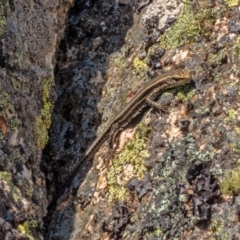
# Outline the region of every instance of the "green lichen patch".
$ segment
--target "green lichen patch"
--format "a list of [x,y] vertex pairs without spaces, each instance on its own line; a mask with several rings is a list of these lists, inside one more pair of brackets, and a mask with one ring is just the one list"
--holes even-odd
[[140,72],[146,72],[148,68],[148,67],[147,63],[143,60],[139,59],[139,57],[135,57],[134,61],[133,62],[133,68],[138,75]]
[[2,34],[5,28],[6,24],[6,19],[4,11],[4,2],[3,4],[1,0],[0,2],[0,35]]
[[[146,146],[147,142],[147,138],[150,128],[142,123],[140,123],[139,128],[133,140],[127,143],[123,150],[120,152],[114,160],[112,166],[110,166],[108,172],[107,176],[109,191],[109,199],[110,201],[114,200],[118,200],[122,201],[126,199],[127,195],[127,190],[125,186],[132,177],[136,177],[140,178],[144,177],[145,173],[146,173],[145,160],[148,154]],[[128,174],[129,170],[132,173]]]
[[210,54],[208,58],[208,61],[212,63],[219,64],[221,64],[223,59],[226,52],[226,49],[224,48],[225,49],[221,49],[218,53],[214,54]]
[[233,109],[229,109],[228,111],[228,115],[225,119],[224,117],[224,123],[226,124],[230,122],[231,121],[235,120],[238,114],[238,112],[237,111]]
[[240,167],[239,165],[236,169],[232,170],[228,170],[225,172],[225,176],[223,180],[220,185],[221,189],[221,191],[223,194],[232,195],[238,195],[240,192]]
[[40,113],[40,116],[38,116],[36,121],[35,128],[35,132],[37,136],[37,145],[39,149],[43,149],[48,141],[49,138],[48,133],[48,129],[50,128],[51,122],[51,116],[52,104],[50,100],[50,91],[53,84],[53,80],[50,78],[45,78],[42,80],[43,94],[43,107]]
[[0,179],[2,179],[7,182],[8,185],[10,189],[10,193],[12,197],[16,203],[20,201],[20,197],[17,192],[16,188],[12,181],[11,175],[8,172],[4,171],[2,172],[0,172]]
[[212,232],[212,237],[213,235],[214,239],[218,239],[220,236],[220,239],[226,240],[230,238],[229,237],[228,234],[224,232],[224,228],[226,227],[227,223],[223,218],[219,218],[221,219],[214,219],[211,223],[210,228]]
[[11,102],[9,94],[2,89],[1,84],[0,86],[0,112],[2,112],[7,109],[8,109],[13,112],[14,110],[13,104]]
[[232,51],[233,55],[237,56],[240,60],[240,37],[238,37],[235,44],[232,49]]
[[25,155],[21,153],[19,148],[13,148],[12,147],[11,152],[9,156],[9,161],[11,161],[13,163],[25,163],[26,161],[26,157]]
[[24,69],[25,65],[24,63],[24,59],[22,53],[19,51],[18,50],[15,54],[17,59],[18,65],[20,68],[20,69]]
[[225,3],[230,7],[237,6],[239,4],[239,0],[224,0]]
[[236,127],[235,130],[238,136],[240,136],[240,128],[238,127]]
[[163,34],[162,39],[160,45],[161,48],[168,48],[166,49],[172,48],[176,48],[182,44],[185,40],[189,40],[188,41],[194,37],[199,35],[200,33],[199,23],[198,22],[195,18],[194,13],[193,13],[189,4],[186,4],[180,14],[178,19],[171,29],[167,32]]
[[[6,120],[8,127],[10,127],[10,130],[13,131],[17,130],[17,129],[20,124],[21,123],[17,117],[17,115],[15,112],[15,110],[12,102],[11,101],[10,95],[5,91],[3,89],[0,84],[0,115],[4,116],[4,117]],[[12,115],[11,117],[10,117],[6,115],[6,111],[10,111]]]
[[190,99],[195,95],[196,91],[197,90],[193,89],[192,90],[186,93],[182,92],[184,91],[179,91],[177,94],[177,98],[178,98],[182,101],[184,102]]
[[17,228],[19,232],[20,232],[26,235],[29,239],[30,240],[34,240],[35,238],[34,239],[32,231],[34,230],[34,227],[35,229],[38,225],[37,222],[34,220],[29,220],[25,221],[23,224],[19,224]]

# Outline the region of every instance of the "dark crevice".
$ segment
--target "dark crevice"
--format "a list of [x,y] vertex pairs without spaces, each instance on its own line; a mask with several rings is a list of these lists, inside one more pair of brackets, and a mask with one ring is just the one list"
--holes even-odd
[[[89,1],[77,0],[69,13],[69,18],[68,25],[65,31],[65,35],[60,44],[56,56],[55,81],[54,95],[56,98],[52,116],[52,124],[49,132],[50,136],[49,143],[44,149],[41,167],[46,177],[46,187],[48,194],[49,202],[58,191],[60,186],[65,183],[70,176],[69,172],[72,172],[82,159],[87,148],[95,137],[97,129],[101,122],[101,117],[97,108],[97,103],[100,101],[102,89],[105,84],[95,84],[90,81],[100,72],[102,76],[105,76],[108,65],[107,61],[109,54],[119,49],[123,45],[125,36],[128,29],[132,26],[133,20],[133,13],[131,5],[122,5],[115,9],[115,0],[94,1],[88,0]],[[45,239],[54,239],[50,232],[57,226],[50,225],[51,221],[55,216],[53,210],[55,205],[45,218]],[[85,168],[84,172],[81,176],[80,185],[93,162],[83,163]],[[74,222],[73,215],[70,221]],[[65,238],[69,239],[70,235]]]

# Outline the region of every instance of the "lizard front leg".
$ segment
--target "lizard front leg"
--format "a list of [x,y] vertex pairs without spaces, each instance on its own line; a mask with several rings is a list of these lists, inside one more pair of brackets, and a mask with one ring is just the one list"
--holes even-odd
[[151,107],[153,107],[157,109],[166,113],[168,112],[168,107],[160,104],[154,101],[160,93],[164,88],[167,85],[163,85],[155,89],[148,95],[146,99],[146,103]]

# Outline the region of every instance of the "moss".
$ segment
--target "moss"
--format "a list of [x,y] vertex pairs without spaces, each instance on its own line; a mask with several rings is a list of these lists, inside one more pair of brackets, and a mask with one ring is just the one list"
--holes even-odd
[[167,32],[163,34],[162,39],[160,43],[160,47],[163,48],[176,48],[182,44],[185,40],[189,40],[188,41],[194,37],[199,35],[200,34],[200,30],[198,22],[195,18],[193,13],[190,7],[190,4],[185,4],[184,8],[180,14],[178,19],[171,29]]
[[33,234],[32,233],[32,229],[36,228],[38,225],[36,221],[34,220],[29,220],[25,221],[23,224],[19,224],[17,228],[19,232],[20,232],[26,235],[30,240],[34,240]]
[[39,149],[43,149],[48,141],[49,138],[48,133],[48,129],[50,128],[51,122],[51,116],[52,104],[50,101],[50,91],[53,84],[53,80],[48,78],[44,78],[42,81],[43,91],[43,107],[41,111],[40,116],[37,117],[35,127],[35,132],[37,136],[37,145]]
[[224,0],[225,3],[230,7],[231,7],[235,6],[239,4],[239,0]]
[[133,62],[133,67],[136,73],[145,72],[147,71],[148,67],[147,63],[144,61],[139,59],[139,57],[135,57],[134,61]]
[[226,124],[231,121],[235,120],[238,114],[239,113],[235,110],[234,109],[230,109],[229,111],[228,109],[228,116],[224,119],[224,123]]
[[225,177],[224,178],[220,185],[221,189],[221,191],[223,194],[238,195],[240,192],[240,166],[236,168],[238,169],[230,170],[226,171]]
[[10,189],[10,191],[11,195],[15,202],[19,202],[20,201],[20,197],[17,193],[16,188],[13,183],[10,175],[8,172],[2,171],[4,172],[0,172],[0,178],[6,181]]
[[[125,186],[132,177],[136,177],[140,178],[144,177],[146,172],[146,168],[144,163],[148,153],[146,148],[146,144],[148,133],[150,128],[142,123],[140,123],[139,128],[133,140],[127,143],[123,150],[120,152],[114,160],[112,166],[110,166],[108,172],[107,176],[109,191],[109,199],[110,201],[114,200],[118,200],[123,201],[127,198],[127,190]],[[128,174],[123,171],[128,167],[133,169],[132,174]]]

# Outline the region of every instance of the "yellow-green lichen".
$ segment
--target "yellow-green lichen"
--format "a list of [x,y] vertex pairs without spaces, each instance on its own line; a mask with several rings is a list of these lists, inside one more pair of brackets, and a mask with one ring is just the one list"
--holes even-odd
[[238,37],[235,44],[232,49],[232,51],[233,55],[237,56],[240,60],[240,37]]
[[113,59],[113,60],[115,64],[116,67],[120,69],[124,69],[126,66],[126,61],[120,53],[118,55],[117,54],[115,59]]
[[24,224],[19,224],[17,228],[19,232],[20,232],[26,235],[29,239],[30,240],[34,240],[33,234],[32,233],[32,229],[36,228],[38,225],[36,221],[34,220],[28,220],[23,223]]
[[145,72],[147,71],[148,67],[147,63],[143,60],[139,59],[139,57],[135,57],[134,61],[133,62],[133,67],[136,73]]
[[221,49],[218,53],[214,54],[210,54],[208,58],[208,61],[212,63],[219,64],[221,64],[224,57],[225,51],[226,51],[225,48],[223,49]]
[[18,120],[15,116],[11,118],[10,121],[10,128],[12,131],[16,131],[18,127],[21,123],[19,119]]
[[18,50],[15,54],[17,59],[18,65],[20,68],[20,69],[24,69],[25,66],[23,56],[21,52],[19,51]]
[[225,3],[230,7],[231,7],[235,6],[239,4],[239,0],[224,0]]
[[146,148],[146,144],[148,133],[150,129],[148,126],[144,125],[144,123],[140,123],[139,128],[133,140],[127,143],[123,150],[120,152],[114,160],[112,166],[110,166],[108,171],[107,178],[109,190],[109,201],[117,200],[124,201],[127,196],[127,190],[125,187],[129,180],[133,177],[141,178],[146,174],[145,159],[149,153]]
[[26,158],[25,158],[24,154],[21,153],[19,149],[20,148],[12,148],[12,150],[9,156],[9,160],[12,162],[16,162],[14,163],[19,162],[24,163],[26,162]]
[[217,238],[219,237],[224,240],[225,240],[229,239],[227,233],[222,232],[224,231],[225,222],[224,219],[220,218],[218,219],[216,219],[212,220],[210,227],[210,228],[212,231],[212,235],[213,237],[217,237]]
[[7,109],[11,110],[13,113],[14,109],[12,103],[11,103],[9,94],[2,89],[1,84],[0,86],[0,111],[3,111]]
[[152,238],[157,237],[161,237],[163,234],[160,228],[156,228],[155,230],[150,231],[145,234],[148,238],[154,237]]
[[8,185],[10,189],[10,193],[15,202],[19,202],[20,201],[20,197],[17,193],[16,188],[13,183],[12,180],[11,176],[8,172],[4,171],[2,172],[0,172],[0,179],[1,179],[7,182]]
[[226,124],[230,122],[231,121],[235,120],[238,114],[238,112],[237,111],[233,109],[229,109],[228,111],[228,115],[225,119],[224,117],[224,123]]
[[238,153],[240,153],[240,142],[238,142],[234,144],[233,147],[233,151],[234,151]]
[[185,94],[185,93],[181,91],[177,93],[177,98],[178,98],[182,101],[184,102],[190,99],[195,95],[196,91],[197,90],[193,89],[192,90]]
[[227,170],[224,178],[220,185],[221,189],[221,191],[223,194],[232,195],[238,195],[240,192],[240,166],[233,170]]
[[26,179],[24,179],[23,182],[23,184],[25,192],[25,196],[29,198],[31,198],[33,194],[33,192],[30,186],[32,186],[28,183],[30,182]]
[[235,130],[238,136],[239,135],[240,137],[240,128],[239,127],[235,127]]
[[2,34],[5,28],[6,24],[6,18],[4,12],[4,5],[1,1],[0,4],[0,34]]
[[176,22],[170,30],[163,34],[162,39],[160,43],[160,47],[169,49],[170,48],[176,48],[182,44],[185,40],[189,40],[196,36],[200,35],[200,29],[198,21],[195,19],[194,14],[191,9],[190,4],[185,4],[183,9],[179,16],[178,20]]
[[51,122],[51,116],[52,104],[50,100],[50,91],[53,84],[53,80],[50,78],[45,78],[42,80],[43,94],[43,107],[42,109],[39,117],[37,117],[35,128],[35,132],[37,136],[37,146],[41,149],[43,149],[48,141],[49,138],[48,133],[48,129],[50,128]]

